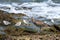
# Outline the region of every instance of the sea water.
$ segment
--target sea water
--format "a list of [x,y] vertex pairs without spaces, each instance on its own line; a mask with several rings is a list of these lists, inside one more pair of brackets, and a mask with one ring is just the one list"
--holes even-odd
[[[19,0],[19,2],[14,1],[16,2],[9,0],[8,2],[4,1],[5,3],[0,3],[0,10],[6,11],[6,12],[18,14],[19,13],[25,14],[30,17],[36,17],[34,18],[39,17],[40,17],[40,16],[45,18],[48,19],[60,19],[60,5],[59,0],[57,0],[57,3],[56,0],[55,1],[53,0],[43,0],[42,2],[39,0],[35,1],[37,0],[29,0],[31,1],[25,0],[21,0],[23,1]],[[27,9],[22,9],[24,8],[22,7],[26,7]],[[30,9],[27,8],[32,8]],[[3,0],[1,1],[3,2]],[[38,1],[39,1],[39,2],[38,3]],[[21,2],[22,2],[22,3],[21,4]]]

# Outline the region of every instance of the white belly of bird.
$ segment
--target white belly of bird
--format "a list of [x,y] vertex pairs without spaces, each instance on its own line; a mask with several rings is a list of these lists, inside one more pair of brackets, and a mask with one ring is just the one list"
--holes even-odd
[[7,21],[3,21],[4,24],[7,25],[11,24],[11,23]]
[[21,24],[21,22],[18,22],[14,25],[16,26],[20,26]]
[[26,24],[27,24],[29,23],[25,20],[22,21]]

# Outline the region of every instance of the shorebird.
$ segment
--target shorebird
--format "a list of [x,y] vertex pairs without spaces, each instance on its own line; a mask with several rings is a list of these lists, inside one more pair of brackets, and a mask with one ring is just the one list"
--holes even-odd
[[23,21],[25,24],[29,24],[27,23],[29,22],[23,19]]
[[[12,23],[8,21],[3,20],[5,21],[3,21],[4,25],[10,25]],[[16,26],[20,26],[21,24],[21,22],[18,22],[14,25]]]
[[35,20],[33,17],[31,18],[33,23],[38,26],[41,26],[48,27],[48,25],[42,21],[38,20]]
[[3,20],[4,25],[8,25],[12,23],[9,22],[4,20],[4,22]]
[[55,20],[51,19],[51,22],[54,23],[54,21]]
[[21,22],[18,22],[14,25],[16,26],[20,26],[21,24]]

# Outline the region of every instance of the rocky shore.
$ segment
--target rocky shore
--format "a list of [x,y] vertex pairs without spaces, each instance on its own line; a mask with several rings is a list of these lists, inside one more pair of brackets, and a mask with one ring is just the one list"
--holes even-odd
[[[10,13],[0,10],[0,27],[1,27],[5,30],[1,30],[0,28],[1,33],[0,31],[1,36],[3,35],[8,36],[12,37],[11,36],[13,37],[16,36],[14,37],[18,36],[23,35],[23,39],[24,38],[24,34],[25,35],[28,35],[29,39],[26,40],[30,40],[30,38],[33,38],[31,40],[59,40],[60,38],[60,25],[58,23],[58,25],[54,23],[52,25],[48,25],[50,24],[43,22],[45,21],[39,20],[37,19],[32,17],[30,18],[26,15],[22,13],[14,14],[15,13]],[[0,37],[1,38],[5,40],[4,38],[5,37]],[[56,35],[59,35],[57,38]],[[37,37],[36,39],[34,38]],[[7,38],[6,40],[8,40]],[[42,16],[42,18],[43,18],[43,17]],[[52,23],[52,22],[51,21],[51,23]],[[34,34],[35,34],[35,35],[34,36]],[[51,36],[50,37],[50,35],[51,35]],[[26,37],[28,36],[25,36]],[[31,36],[32,37],[30,37],[30,36]],[[40,38],[39,39],[39,37],[40,37]],[[9,40],[10,40],[10,39],[9,38]]]

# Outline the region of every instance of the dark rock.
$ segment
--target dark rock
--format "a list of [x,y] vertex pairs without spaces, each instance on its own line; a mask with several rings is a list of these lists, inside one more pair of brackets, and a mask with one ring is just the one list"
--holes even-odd
[[60,31],[60,25],[53,24],[55,25],[52,26],[55,27],[56,30]]
[[27,9],[31,10],[33,8],[29,7],[21,7],[26,10]]

